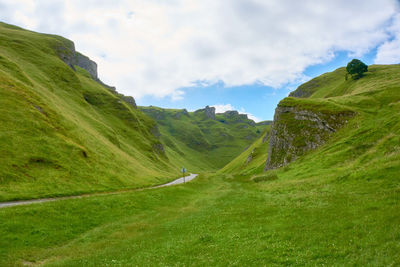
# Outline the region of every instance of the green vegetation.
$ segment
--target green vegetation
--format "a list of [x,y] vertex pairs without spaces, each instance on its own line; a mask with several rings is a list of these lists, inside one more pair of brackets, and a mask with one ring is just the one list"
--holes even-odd
[[160,149],[160,142],[153,133],[155,122],[126,102],[117,94],[95,82],[86,71],[76,66],[76,72],[63,62],[56,54],[60,47],[71,46],[71,42],[58,36],[39,34],[1,23],[0,28],[0,186],[0,201],[15,199],[43,197],[76,194],[97,191],[106,191],[130,187],[140,187],[163,183],[167,180],[179,175],[179,167],[172,164]]
[[268,149],[269,134],[270,130],[270,124],[261,137],[233,160],[217,172],[220,173],[238,173],[245,174],[260,173],[264,171],[265,165]]
[[[331,172],[335,169],[324,171],[316,169],[306,175],[292,169],[278,173],[279,179],[255,183],[246,176],[235,176],[219,174],[215,176],[203,176],[185,185],[146,191],[80,199],[66,200],[36,205],[1,209],[0,242],[0,266],[11,266],[40,264],[44,266],[82,266],[127,265],[150,266],[181,265],[199,266],[212,265],[220,266],[237,265],[242,266],[283,265],[399,265],[400,235],[398,229],[400,222],[398,211],[400,207],[399,182],[395,175],[400,170],[383,167],[367,177],[360,171],[347,176],[345,171]],[[304,163],[297,166],[301,169],[312,166]],[[293,175],[300,174],[301,179]]]
[[[357,59],[354,59],[348,63],[346,67],[346,69],[347,73],[351,75],[353,79],[358,79],[362,77],[364,73],[368,71],[368,66],[361,61]],[[346,74],[346,78],[347,80],[347,76]]]
[[161,140],[166,148],[166,153],[171,160],[176,160],[176,164],[188,167],[197,172],[216,170],[221,168],[233,159],[247,147],[255,141],[268,126],[261,124],[256,124],[245,115],[239,114],[235,111],[231,111],[221,114],[214,114],[212,108],[201,109],[194,112],[188,112],[183,109],[165,109],[151,106],[149,107],[139,107],[143,112],[156,120],[159,129],[161,133]]
[[[300,156],[293,162],[279,169],[264,172],[271,128],[259,125],[249,126],[249,122],[231,114],[216,114],[213,120],[207,112],[187,113],[183,110],[166,110],[153,107],[142,109],[156,120],[161,134],[160,138],[154,121],[127,103],[117,94],[93,81],[83,69],[72,70],[56,57],[53,47],[69,44],[60,37],[37,34],[1,23],[0,28],[0,145],[0,198],[6,199],[107,190],[160,183],[178,165],[192,161],[199,165],[186,166],[200,170],[215,169],[230,157],[238,156],[216,173],[204,173],[190,183],[171,187],[73,199],[0,209],[0,266],[136,266],[211,266],[317,265],[400,266],[400,92],[400,66],[371,66],[362,79],[344,80],[344,68],[320,76],[300,86],[293,94],[304,98],[285,98],[279,107],[313,111],[328,118],[352,113],[352,117],[326,139],[323,145]],[[306,126],[292,116],[286,120],[291,133],[300,133]],[[255,142],[239,155],[239,145],[246,146],[242,138],[251,132]],[[219,162],[211,162],[225,153],[229,154]],[[160,141],[165,145],[165,155],[160,148]]]
[[345,80],[346,69],[343,67],[332,72],[326,73],[311,80],[303,84],[289,95],[293,96],[315,98],[326,98],[347,95],[354,95],[370,91],[385,90],[390,87],[398,86],[400,82],[399,71],[400,73],[400,65],[370,65],[367,71],[364,75],[362,79],[356,80],[351,79]]

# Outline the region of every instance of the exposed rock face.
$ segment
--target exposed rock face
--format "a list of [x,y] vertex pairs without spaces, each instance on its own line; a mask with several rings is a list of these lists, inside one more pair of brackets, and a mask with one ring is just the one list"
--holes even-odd
[[264,136],[262,140],[262,143],[265,143],[268,139],[269,135],[268,131]]
[[[232,110],[231,111],[227,111],[223,113],[226,118],[230,118],[232,117],[239,116],[239,115],[238,111]],[[246,117],[247,119],[247,114]]]
[[135,100],[132,96],[129,96],[121,95],[121,98],[126,102],[135,108],[137,108],[137,106]]
[[64,46],[62,46],[57,48],[57,52],[60,58],[68,65],[73,69],[75,69],[74,66],[78,66],[84,69],[89,72],[89,73],[94,80],[98,80],[97,68],[97,64],[86,56],[76,51],[73,42],[68,46],[70,47]]
[[207,106],[205,108],[205,113],[206,117],[211,118],[209,119],[215,120],[215,109],[216,111],[215,107],[211,107]]
[[306,106],[278,106],[275,111],[274,120],[271,130],[270,135],[268,156],[265,169],[267,170],[281,167],[291,162],[308,151],[316,148],[322,145],[329,139],[330,135],[334,133],[346,123],[355,113],[349,110],[335,111],[327,111],[323,109],[317,111]]
[[96,62],[93,61],[89,59],[90,58],[78,52],[77,53],[76,51],[75,56],[76,65],[88,71],[91,76],[94,80],[96,80],[98,79],[97,66]]
[[224,117],[230,121],[232,121],[235,123],[246,123],[252,126],[255,126],[256,124],[254,121],[249,119],[247,115],[248,114],[239,114],[239,112],[234,110],[230,111],[227,111],[223,113]]
[[117,92],[115,86],[110,86],[102,82],[98,77],[97,68],[97,64],[88,57],[76,51],[75,48],[74,43],[66,39],[66,43],[62,46],[56,48],[59,57],[69,66],[74,70],[76,65],[86,70],[91,75],[92,79],[96,81],[108,89],[113,93],[117,95],[123,100],[135,108],[137,107],[135,100],[132,96],[126,96]]
[[215,107],[210,107],[207,105],[204,109],[200,109],[195,111],[195,113],[197,113],[204,112],[205,116],[210,119],[214,120],[216,119],[215,114]]

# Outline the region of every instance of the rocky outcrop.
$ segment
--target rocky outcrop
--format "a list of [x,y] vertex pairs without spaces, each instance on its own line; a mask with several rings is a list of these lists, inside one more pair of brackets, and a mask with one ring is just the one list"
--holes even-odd
[[98,80],[97,68],[97,64],[88,57],[80,53],[75,50],[75,47],[73,42],[72,42],[67,46],[61,46],[56,48],[57,53],[60,58],[69,66],[73,69],[75,70],[75,66],[78,66],[86,70],[94,80]]
[[75,56],[76,65],[88,71],[88,72],[94,80],[98,80],[97,66],[96,62],[93,61],[89,59],[90,58],[78,52],[77,53],[76,51]]
[[[222,114],[227,118],[231,118],[237,116],[239,116],[239,112],[234,110],[229,110],[231,111],[227,111]],[[247,114],[246,117],[247,119]]]
[[222,114],[226,119],[225,118],[224,123],[230,123],[228,122],[239,123],[245,123],[252,126],[255,126],[256,124],[254,121],[249,119],[247,115],[248,114],[239,114],[239,112],[234,110],[230,110],[223,113]]
[[200,109],[195,111],[195,114],[204,113],[205,117],[209,119],[215,120],[216,119],[215,114],[215,109],[216,111],[215,107],[210,107],[207,105],[204,109]]
[[132,96],[127,96],[120,94],[120,97],[126,102],[132,106],[132,107],[137,108],[137,106],[135,100]]
[[269,137],[269,132],[267,132],[264,136],[262,140],[262,143],[268,142],[267,141]]
[[124,101],[136,109],[137,107],[135,100],[132,96],[126,96],[117,92],[115,86],[110,86],[102,82],[98,77],[97,67],[97,63],[93,61],[88,57],[76,51],[75,47],[73,42],[65,39],[62,46],[56,47],[56,51],[59,57],[69,66],[75,71],[75,66],[85,69],[90,75],[92,79],[99,83],[118,96]]
[[307,103],[307,105],[278,105],[275,111],[274,119],[270,133],[268,156],[265,169],[267,170],[281,167],[291,162],[308,151],[317,148],[326,142],[330,136],[347,123],[349,119],[353,117],[355,113],[349,110],[345,110],[338,108],[330,109],[312,106]]

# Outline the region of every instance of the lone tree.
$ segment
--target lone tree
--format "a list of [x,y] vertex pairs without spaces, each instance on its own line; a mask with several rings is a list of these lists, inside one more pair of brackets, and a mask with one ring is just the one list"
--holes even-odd
[[[367,72],[368,70],[368,66],[361,61],[357,59],[354,59],[348,63],[346,69],[347,73],[350,74],[351,75],[353,79],[358,79],[362,77],[364,72]],[[347,74],[346,75],[346,80],[347,78]]]

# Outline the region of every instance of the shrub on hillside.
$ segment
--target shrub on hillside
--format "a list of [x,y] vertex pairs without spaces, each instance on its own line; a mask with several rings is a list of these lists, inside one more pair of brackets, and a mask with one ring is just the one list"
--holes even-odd
[[346,77],[347,80],[347,74],[349,74],[351,75],[353,79],[358,79],[362,77],[364,72],[367,72],[368,70],[368,66],[361,61],[357,59],[354,59],[348,63],[346,69],[347,72]]

